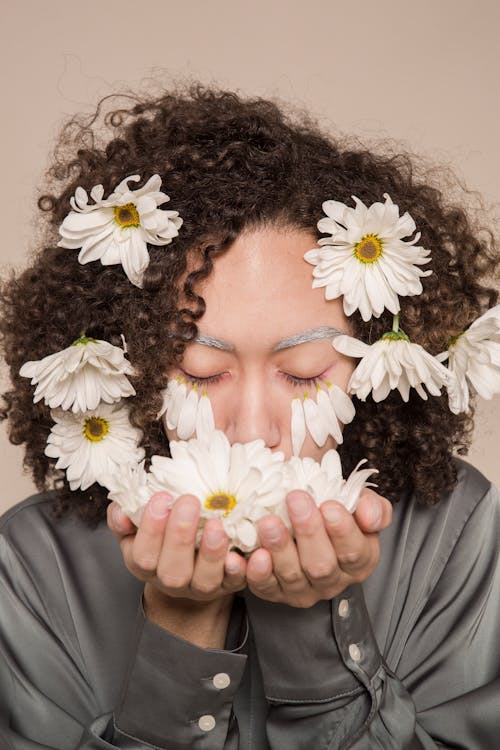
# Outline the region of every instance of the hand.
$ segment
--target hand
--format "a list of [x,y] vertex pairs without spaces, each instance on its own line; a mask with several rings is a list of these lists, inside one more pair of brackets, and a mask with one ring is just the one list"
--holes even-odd
[[145,583],[144,594],[144,608],[147,618],[174,634],[203,648],[224,648],[226,633],[234,592],[244,587],[246,562],[235,552],[228,552],[228,540],[218,519],[213,519],[206,522],[198,552],[195,547],[200,510],[199,502],[192,495],[181,496],[171,508],[172,498],[166,493],[155,493],[145,509],[138,529],[115,503],[110,504],[108,511],[108,524],[120,543],[125,563],[131,573]]
[[108,524],[120,544],[126,567],[138,579],[152,585],[166,596],[177,599],[182,598],[204,602],[227,596],[245,587],[245,560],[234,551],[228,551],[228,540],[219,519],[211,519],[205,524],[199,550],[195,549],[196,536],[200,512],[199,502],[192,496],[186,495],[179,498],[171,508],[172,498],[165,492],[155,493],[147,505],[137,529],[116,503],[111,503],[108,509]]
[[389,501],[367,488],[362,494],[356,512],[352,515],[339,503],[332,501],[324,502],[319,509],[310,496],[304,491],[292,491],[287,498],[287,505],[295,536],[295,541],[281,519],[276,516],[267,516],[259,521],[258,526],[262,547],[251,554],[247,564],[247,583],[251,591],[261,598],[300,607],[309,607],[321,600],[333,598],[343,591],[348,585],[363,581],[374,571],[379,559],[379,543],[378,532],[389,525],[392,517],[392,508]]

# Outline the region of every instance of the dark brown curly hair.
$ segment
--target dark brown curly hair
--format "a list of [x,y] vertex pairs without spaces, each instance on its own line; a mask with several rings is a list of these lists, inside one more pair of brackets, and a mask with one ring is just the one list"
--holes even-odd
[[[190,85],[153,98],[128,97],[127,106],[119,108],[115,98],[103,100],[92,119],[74,118],[62,131],[48,175],[48,187],[39,199],[44,233],[43,248],[24,272],[3,283],[1,332],[6,361],[10,367],[13,386],[5,395],[1,417],[10,419],[10,441],[26,445],[25,462],[40,489],[58,485],[55,510],[59,515],[71,508],[92,524],[104,517],[107,491],[95,483],[87,492],[69,492],[65,476],[43,452],[52,422],[48,406],[33,403],[33,388],[18,374],[22,364],[65,348],[83,333],[119,345],[123,333],[136,374],[132,381],[138,394],[131,400],[131,421],[142,430],[146,454],[168,454],[168,442],[156,417],[168,371],[197,333],[196,322],[204,313],[204,301],[197,293],[197,283],[210,274],[214,257],[226,251],[244,229],[273,225],[316,231],[323,201],[331,198],[348,203],[353,194],[369,205],[388,192],[401,211],[409,210],[422,234],[421,244],[431,250],[433,274],[423,279],[423,294],[402,300],[400,326],[410,337],[434,355],[498,299],[493,284],[499,261],[491,233],[475,227],[462,207],[446,204],[440,190],[416,171],[414,158],[390,149],[367,149],[351,139],[327,136],[303,113],[289,114],[287,108],[263,99],[245,99],[234,93]],[[455,415],[448,410],[446,395],[423,401],[413,390],[407,405],[395,391],[382,403],[356,402],[356,420],[346,427],[340,452],[347,473],[364,457],[379,470],[379,491],[394,501],[413,491],[422,503],[436,503],[457,481],[451,451],[466,452],[472,431],[472,413]],[[150,259],[142,290],[130,284],[120,265],[78,264],[77,252],[57,247],[58,228],[69,209],[69,200],[77,188],[102,184],[106,196],[126,175],[139,174],[145,180],[158,172],[172,201],[165,207],[177,210],[185,221],[178,237],[166,247],[149,247]],[[392,316],[388,311],[366,324],[357,313],[352,316],[355,335],[370,343],[391,328]],[[193,253],[197,260],[195,270],[187,264]]]

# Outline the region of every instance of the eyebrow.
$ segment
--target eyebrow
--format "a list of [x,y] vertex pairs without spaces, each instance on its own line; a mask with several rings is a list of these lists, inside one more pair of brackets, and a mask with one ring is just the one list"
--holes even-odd
[[198,333],[194,340],[194,343],[202,344],[202,345],[230,352],[234,352],[234,347],[230,344],[222,340],[215,337]]
[[278,351],[294,347],[304,343],[331,338],[344,334],[345,332],[333,327],[325,326],[313,329],[309,329],[281,340],[273,349],[273,351]]
[[[332,338],[346,333],[334,327],[323,326],[312,329],[308,329],[302,332],[295,334],[280,341],[273,347],[273,351],[275,352],[294,347],[308,342]],[[224,351],[233,352],[234,348],[231,344],[213,336],[198,333],[194,341],[199,344],[218,349]]]

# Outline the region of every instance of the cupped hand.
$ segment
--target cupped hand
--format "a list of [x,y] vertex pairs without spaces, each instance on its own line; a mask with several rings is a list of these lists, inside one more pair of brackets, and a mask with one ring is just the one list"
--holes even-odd
[[231,594],[245,587],[246,561],[234,551],[228,551],[228,540],[219,519],[210,519],[205,525],[199,548],[195,549],[200,510],[200,504],[195,497],[188,495],[182,496],[172,506],[172,499],[166,492],[155,493],[146,506],[138,529],[116,504],[112,502],[108,508],[108,525],[119,541],[126,566],[134,576],[152,586],[167,597],[208,602]]
[[267,600],[285,603],[297,607],[309,607],[321,600],[330,599],[342,592],[349,585],[363,581],[374,571],[379,559],[380,549],[378,532],[390,524],[392,516],[392,507],[386,499],[369,489],[365,489],[361,496],[356,512],[352,515],[339,502],[326,501],[318,508],[308,493],[298,490],[289,493],[287,500],[288,511],[294,531],[295,540],[278,516],[267,516],[259,521],[258,528],[262,547],[254,552],[248,560],[246,573],[248,586],[255,595]]

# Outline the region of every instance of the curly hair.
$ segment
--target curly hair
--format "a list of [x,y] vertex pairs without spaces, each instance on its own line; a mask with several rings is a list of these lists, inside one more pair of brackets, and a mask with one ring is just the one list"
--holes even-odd
[[[131,401],[131,421],[142,430],[145,455],[168,454],[168,442],[156,417],[169,368],[179,360],[187,343],[197,335],[196,322],[206,309],[196,284],[211,273],[214,258],[227,250],[243,230],[268,224],[315,231],[324,199],[333,198],[347,203],[354,194],[366,203],[377,202],[386,191],[402,210],[409,210],[422,234],[421,243],[431,251],[433,273],[423,279],[423,294],[403,299],[399,323],[411,339],[435,354],[498,299],[492,280],[499,266],[492,233],[477,228],[462,207],[446,204],[441,190],[419,175],[414,158],[390,149],[369,149],[347,138],[327,136],[305,113],[289,113],[287,109],[263,98],[245,99],[234,93],[191,85],[148,99],[133,96],[126,107],[118,107],[114,98],[103,100],[92,119],[74,118],[63,128],[48,175],[47,187],[38,202],[44,221],[42,248],[25,271],[3,282],[1,336],[14,387],[5,394],[1,418],[9,418],[11,442],[26,445],[25,461],[39,489],[57,485],[55,511],[59,516],[71,508],[93,525],[104,517],[107,491],[95,483],[87,492],[70,492],[64,475],[43,452],[52,422],[49,408],[42,403],[33,404],[32,386],[17,373],[23,363],[65,348],[82,333],[119,345],[124,333],[134,370],[135,397]],[[380,470],[379,490],[393,501],[413,491],[421,503],[436,503],[457,481],[451,452],[465,453],[470,443],[473,413],[454,415],[448,410],[446,399],[432,396],[425,402],[413,391],[407,404],[394,391],[382,403],[356,401],[356,420],[346,427],[340,453],[347,472],[363,457]],[[76,188],[102,184],[106,195],[127,175],[138,174],[146,178],[158,172],[175,208],[185,220],[179,236],[168,247],[149,247],[150,261],[141,290],[129,282],[120,266],[80,265],[75,252],[57,247],[58,231]],[[388,311],[366,324],[357,313],[351,317],[355,335],[370,343],[391,328],[392,316]],[[187,262],[195,253],[195,270]]]

